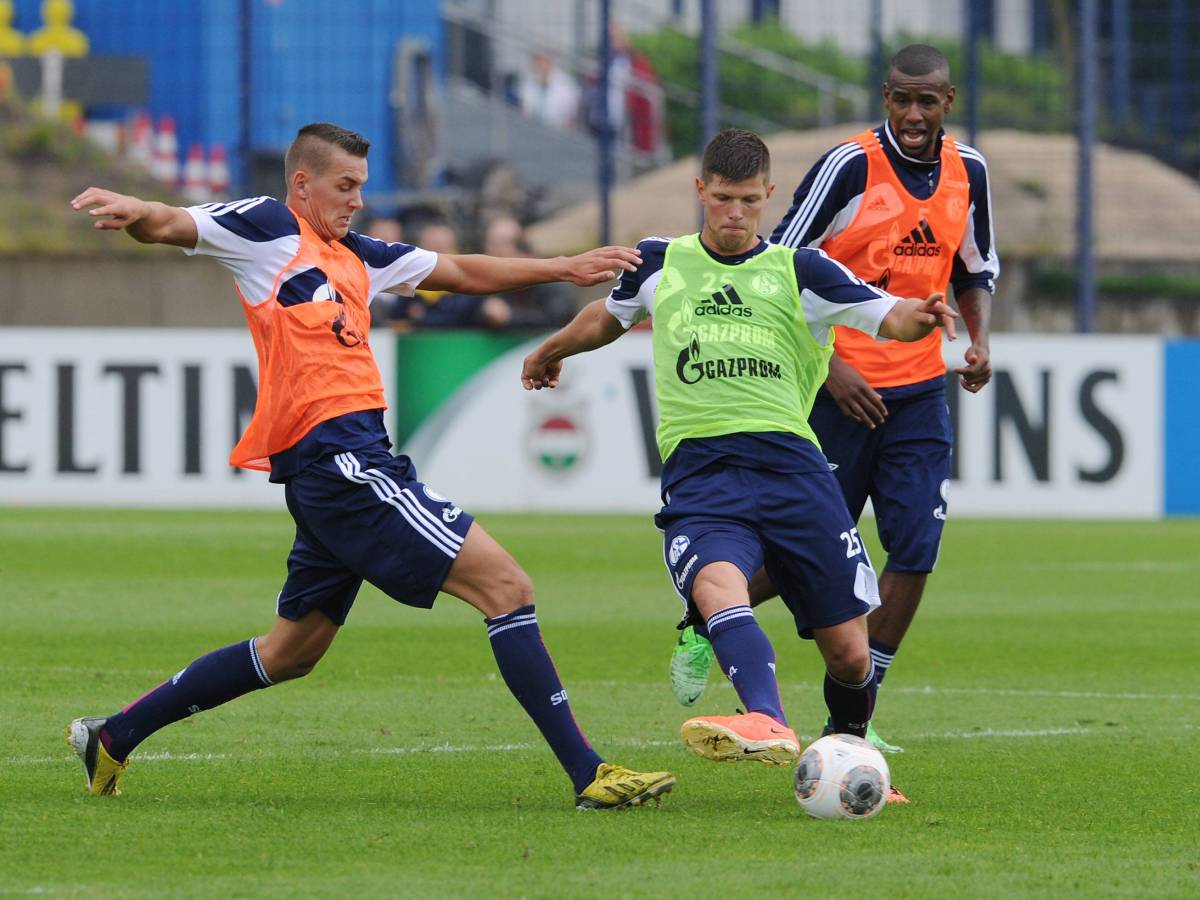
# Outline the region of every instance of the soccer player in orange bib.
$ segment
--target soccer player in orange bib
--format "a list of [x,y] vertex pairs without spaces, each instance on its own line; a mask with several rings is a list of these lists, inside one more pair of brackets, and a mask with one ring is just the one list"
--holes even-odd
[[180,246],[185,253],[211,256],[232,272],[259,358],[259,389],[254,417],[230,456],[232,465],[270,472],[270,480],[281,483],[297,532],[269,633],[206,654],[116,714],[74,720],[67,737],[83,763],[91,794],[116,794],[131,751],[159,728],[247,693],[308,674],[331,646],[364,579],[407,606],[429,608],[441,589],[481,611],[496,660],[506,684],[544,736],[574,785],[577,809],[612,808],[640,804],[672,789],[675,779],[667,772],[639,773],[603,761],[576,725],[567,696],[540,635],[530,579],[510,555],[461,508],[420,481],[409,457],[392,455],[384,421],[384,391],[369,341],[369,302],[379,292],[416,287],[484,295],[561,279],[586,287],[607,281],[639,262],[637,251],[609,246],[573,257],[544,260],[437,254],[409,245],[379,241],[350,231],[351,218],[362,206],[369,144],[362,136],[335,125],[319,122],[301,128],[286,157],[287,201],[264,197],[178,208],[90,187],[75,198],[71,206],[92,216],[99,230],[125,230],[139,242]]
[[[882,92],[887,121],[832,148],[811,168],[795,192],[791,208],[772,234],[772,244],[819,248],[863,280],[898,296],[926,296],[951,286],[970,339],[963,365],[954,369],[964,389],[975,394],[990,381],[989,331],[990,301],[1000,264],[995,251],[986,163],[979,152],[944,133],[942,125],[956,98],[946,57],[934,47],[912,44],[895,54]],[[877,683],[881,683],[914,616],[937,557],[946,514],[952,440],[945,395],[946,383],[941,337],[937,330],[917,343],[880,342],[853,329],[838,327],[827,379],[815,399],[809,419],[856,520],[870,497],[881,542],[889,557],[879,582],[882,605],[868,617],[870,645]],[[670,666],[675,697],[686,706],[696,703],[714,659],[702,622],[686,615]],[[775,595],[774,587],[761,571],[750,585],[753,604]],[[900,752],[869,727],[868,738],[884,751]]]

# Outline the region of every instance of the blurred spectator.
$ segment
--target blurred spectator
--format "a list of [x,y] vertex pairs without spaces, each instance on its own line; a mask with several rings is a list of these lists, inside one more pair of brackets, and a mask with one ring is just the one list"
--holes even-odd
[[[412,298],[400,298],[394,323],[397,328],[482,328],[493,329],[506,327],[511,319],[511,311],[507,302],[499,297],[477,297],[437,291],[417,290]],[[458,253],[458,242],[453,229],[447,224],[440,222],[430,222],[418,231],[414,242],[416,246],[439,253]]]
[[599,90],[599,78],[589,86],[588,109],[588,124],[593,132],[599,133],[602,123],[602,116],[606,111],[608,119],[607,123],[613,136],[623,137],[626,123],[626,94],[632,80],[631,46],[624,31],[616,22],[611,21],[609,31],[610,56],[608,70],[608,89],[606,98],[601,98]]
[[575,127],[580,103],[580,91],[573,78],[560,67],[547,52],[538,51],[532,54],[528,70],[521,76],[517,91],[522,111],[559,130],[568,130]]
[[[361,224],[356,223],[355,230],[362,234],[390,243],[404,242],[404,230],[398,219],[388,216],[372,214],[367,214]],[[384,292],[377,295],[371,304],[371,326],[390,324],[400,316],[402,306],[406,305],[410,299],[391,293]]]
[[[610,57],[607,102],[608,123],[614,136],[623,141],[637,154],[656,159],[662,150],[662,92],[655,69],[647,56],[634,48],[623,28],[613,20],[609,31]],[[593,84],[587,106],[590,129],[599,132],[602,107],[597,88]]]
[[[501,299],[510,309],[510,319],[506,327],[513,329],[554,329],[566,324],[572,319],[577,311],[574,288],[561,282],[533,286],[486,299]],[[501,257],[533,257],[533,253],[527,242],[523,226],[512,216],[500,216],[490,221],[485,231],[483,250],[484,254]]]
[[629,49],[630,81],[625,95],[628,120],[628,138],[633,152],[657,159],[662,149],[662,90],[658,82],[657,75],[648,55]]
[[390,216],[371,214],[364,220],[363,227],[357,230],[361,233],[389,243],[398,243],[404,241],[404,229],[398,219]]

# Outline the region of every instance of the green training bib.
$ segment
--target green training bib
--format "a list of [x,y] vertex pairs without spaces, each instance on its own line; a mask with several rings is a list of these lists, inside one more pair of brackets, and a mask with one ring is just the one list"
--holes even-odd
[[807,325],[795,273],[792,248],[773,245],[738,265],[725,265],[712,258],[694,233],[669,242],[653,303],[653,346],[660,422],[656,439],[664,462],[682,440],[746,432],[783,432],[797,434],[820,446],[807,420],[816,391],[826,378],[833,343],[818,345]]

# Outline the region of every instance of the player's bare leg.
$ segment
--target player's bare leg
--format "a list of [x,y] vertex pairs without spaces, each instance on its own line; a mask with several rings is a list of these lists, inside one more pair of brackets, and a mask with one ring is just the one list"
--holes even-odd
[[489,618],[505,614],[534,602],[534,587],[532,581],[508,552],[477,523],[473,523],[442,587],[443,591],[464,600]]
[[465,601],[483,613],[497,665],[509,689],[539,729],[575,786],[577,809],[604,809],[638,805],[671,791],[676,781],[669,772],[639,773],[605,762],[592,748],[575,721],[567,697],[541,636],[535,613],[533,582],[507,551],[476,522],[471,527],[441,589]]
[[881,607],[873,612],[869,618],[870,637],[895,647],[899,646],[916,614],[926,585],[928,573],[896,572],[886,570],[880,575],[879,584]]
[[690,750],[706,758],[721,761],[752,759],[769,764],[786,765],[798,758],[800,747],[794,731],[787,726],[776,680],[774,649],[756,621],[749,605],[748,585],[745,575],[732,563],[722,561],[708,564],[697,574],[692,587],[692,602],[703,617],[717,660],[735,688],[747,712],[733,716],[702,716],[689,719],[681,727],[681,737]]
[[338,633],[339,627],[321,611],[313,610],[295,621],[278,616],[270,632],[257,639],[256,644],[259,658],[268,676],[273,683],[299,678],[309,674],[324,655]]

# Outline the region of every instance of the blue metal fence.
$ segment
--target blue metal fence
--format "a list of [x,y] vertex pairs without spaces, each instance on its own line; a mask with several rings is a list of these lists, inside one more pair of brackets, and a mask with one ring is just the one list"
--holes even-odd
[[[395,128],[389,103],[394,47],[402,37],[425,38],[437,65],[441,66],[441,19],[437,3],[420,0],[357,0],[353,5],[331,4],[324,0],[126,0],[75,0],[74,26],[87,33],[93,54],[142,55],[150,62],[150,112],[156,120],[167,114],[175,119],[179,145],[223,143],[229,152],[235,181],[245,181],[239,150],[276,152],[284,150],[300,126],[312,121],[333,121],[363,133],[373,143],[371,191],[394,190]],[[41,26],[41,0],[17,0],[14,26],[29,33]],[[244,67],[241,25],[244,11],[250,21],[249,66]],[[245,89],[249,90],[249,135],[243,135],[242,106]],[[243,84],[243,68],[249,72],[249,86]]]

